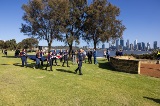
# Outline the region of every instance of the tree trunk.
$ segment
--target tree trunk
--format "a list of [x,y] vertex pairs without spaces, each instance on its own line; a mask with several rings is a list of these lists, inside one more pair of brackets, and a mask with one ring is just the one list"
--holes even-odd
[[72,44],[69,44],[69,58],[71,58],[72,48]]
[[94,41],[94,48],[96,51],[96,45],[97,45],[96,41]]
[[48,52],[50,52],[51,48],[51,42],[48,42]]

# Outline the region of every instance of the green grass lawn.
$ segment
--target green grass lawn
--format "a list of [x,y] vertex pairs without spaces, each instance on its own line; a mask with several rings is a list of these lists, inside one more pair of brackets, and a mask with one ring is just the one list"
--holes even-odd
[[21,67],[21,58],[13,58],[14,52],[8,52],[8,57],[4,57],[2,53],[0,53],[0,106],[21,106],[25,105],[34,106],[160,106],[160,79],[136,74],[132,74],[119,72],[115,71],[110,67],[105,59],[99,59],[99,65],[90,64],[84,63],[82,69],[83,75],[74,74],[74,71],[77,67],[77,65],[72,65],[70,61],[70,67],[61,67],[61,63],[58,61],[60,66],[53,66],[53,71],[47,71],[43,68],[39,69],[33,69],[32,67],[34,62],[32,60],[28,60],[29,68]]

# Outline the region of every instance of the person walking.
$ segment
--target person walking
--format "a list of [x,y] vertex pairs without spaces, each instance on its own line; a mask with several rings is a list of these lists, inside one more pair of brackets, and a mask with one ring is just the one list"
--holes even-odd
[[97,52],[94,48],[93,54],[94,60],[94,64],[97,64]]
[[68,50],[67,50],[63,53],[64,57],[63,55],[64,61],[62,65],[64,68],[64,63],[66,63],[67,61],[67,67],[69,67],[68,63]]
[[110,52],[107,48],[106,56],[107,54],[107,60],[110,61]]
[[22,49],[21,53],[20,51],[20,55],[22,63],[22,67],[24,67],[24,64],[27,68],[27,60],[26,56],[27,56],[25,49]]
[[83,55],[83,51],[84,50],[80,49],[78,55],[77,62],[78,60],[78,67],[75,71],[75,74],[77,74],[78,69],[79,71],[79,75],[84,75],[82,73],[81,66],[82,68]]
[[49,53],[48,51],[47,60],[47,64],[45,70],[47,70],[47,67],[50,66],[50,71],[54,71],[52,69],[52,51],[50,51]]
[[38,68],[40,68],[40,61],[41,57],[40,54],[40,50],[37,50],[36,53],[36,63],[33,68],[33,69]]

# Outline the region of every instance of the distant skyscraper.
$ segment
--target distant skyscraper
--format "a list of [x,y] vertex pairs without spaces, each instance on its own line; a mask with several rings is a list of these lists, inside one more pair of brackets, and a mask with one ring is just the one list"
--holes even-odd
[[142,43],[137,43],[138,50],[141,50],[142,48]]
[[130,49],[129,39],[127,39],[126,45],[127,49]]
[[102,49],[105,49],[105,44],[102,44]]
[[116,49],[119,49],[119,39],[117,39],[116,42]]
[[145,44],[146,43],[142,42],[142,48],[140,49],[145,50]]
[[122,39],[120,39],[120,46],[124,47],[124,40]]
[[137,50],[137,38],[134,42],[134,49]]
[[157,49],[157,41],[154,41],[153,46],[154,49]]
[[130,46],[130,50],[133,50],[134,48],[133,44],[131,42]]
[[148,42],[147,45],[147,50],[151,49],[150,44],[150,42]]

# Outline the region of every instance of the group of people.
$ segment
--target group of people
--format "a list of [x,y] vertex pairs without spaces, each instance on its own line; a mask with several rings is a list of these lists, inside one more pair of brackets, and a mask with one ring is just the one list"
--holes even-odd
[[[44,50],[37,50],[36,53],[35,58],[35,62],[36,60],[34,67],[33,66],[34,70],[36,68],[40,68],[40,64],[41,65],[43,66],[43,62],[46,61],[47,61],[47,64],[45,68],[47,70],[48,67],[50,67],[50,71],[53,71],[52,68],[53,65],[58,65],[57,63],[57,59],[59,59],[62,64],[62,66],[67,65],[67,67],[69,67],[68,60],[69,55],[68,50],[63,51],[61,50],[60,49],[59,53],[55,51],[57,50],[49,51],[45,59],[44,54],[46,54],[42,51]],[[96,60],[97,54],[97,52],[94,48],[93,52],[92,50],[88,50],[87,53],[85,50],[79,49],[80,50],[75,50],[74,52],[74,50],[70,53],[72,53],[72,60],[73,64],[78,64],[78,68],[75,71],[76,74],[79,69],[79,75],[82,75],[81,66],[82,68],[82,63],[85,62],[86,64],[86,60],[88,57],[88,63],[92,64],[92,57],[93,55],[94,64],[97,64],[97,58]],[[21,58],[22,62],[22,67],[26,66],[27,68],[27,53],[25,49],[23,49],[19,54]]]

